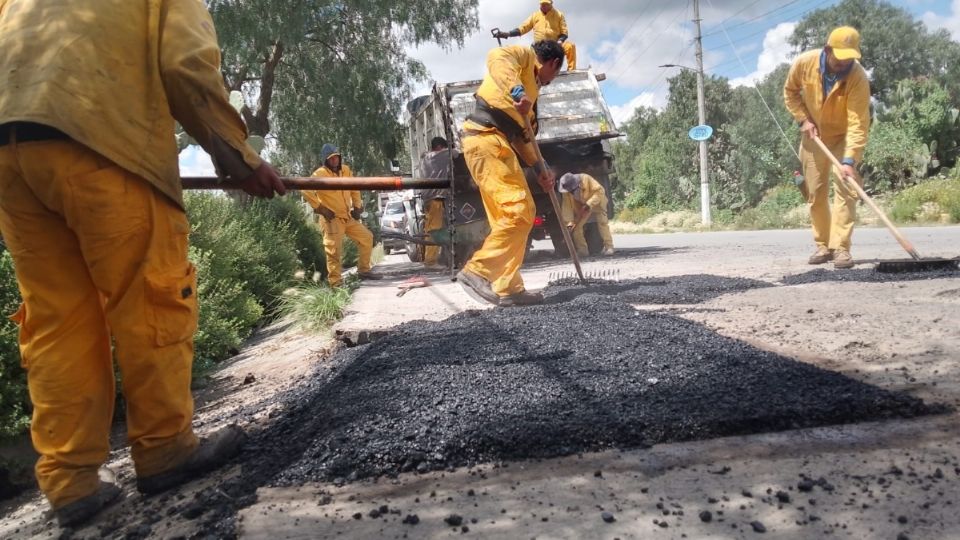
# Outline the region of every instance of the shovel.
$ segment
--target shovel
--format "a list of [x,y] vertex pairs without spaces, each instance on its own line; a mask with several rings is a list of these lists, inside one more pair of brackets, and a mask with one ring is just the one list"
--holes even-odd
[[886,226],[904,250],[911,256],[912,260],[905,259],[882,261],[878,262],[876,269],[879,272],[891,273],[900,272],[931,271],[954,270],[960,269],[960,259],[926,258],[921,257],[910,241],[906,239],[855,179],[844,176],[842,170],[842,166],[838,159],[832,154],[819,137],[812,137],[812,139],[832,162],[840,185],[853,189],[863,201],[867,204]]

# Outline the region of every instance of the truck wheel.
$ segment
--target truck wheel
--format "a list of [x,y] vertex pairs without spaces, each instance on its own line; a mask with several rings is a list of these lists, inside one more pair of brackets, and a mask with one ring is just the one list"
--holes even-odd
[[603,248],[603,241],[599,231],[598,225],[594,222],[585,224],[584,233],[588,248],[589,254],[594,256],[600,254]]
[[551,215],[547,220],[548,229],[551,241],[554,247],[554,255],[558,258],[565,258],[569,257],[569,252],[565,243],[561,226],[557,218]]
[[384,254],[386,255],[390,255],[391,253],[391,248],[386,246],[384,246]]

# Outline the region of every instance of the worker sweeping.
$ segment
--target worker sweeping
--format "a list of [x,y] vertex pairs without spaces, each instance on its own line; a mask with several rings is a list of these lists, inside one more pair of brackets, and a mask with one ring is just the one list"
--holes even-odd
[[859,32],[851,27],[839,27],[831,33],[825,47],[803,53],[793,62],[784,87],[785,106],[801,127],[802,138],[800,155],[811,211],[811,215],[816,251],[809,259],[809,264],[822,264],[832,260],[838,270],[855,266],[850,250],[858,195],[843,183],[834,186],[834,199],[832,216],[828,197],[832,183],[830,159],[817,146],[812,137],[819,137],[842,164],[844,175],[862,181],[856,170],[868,140],[870,88],[866,72],[857,60],[861,57]]
[[487,56],[487,73],[476,94],[476,109],[464,121],[462,146],[467,167],[479,188],[491,231],[480,248],[472,257],[458,275],[458,279],[468,293],[478,299],[502,306],[542,303],[542,295],[526,291],[520,272],[535,214],[536,207],[521,165],[533,166],[540,185],[545,191],[555,189],[554,173],[540,163],[532,134],[525,129],[526,120],[536,120],[535,108],[540,86],[551,82],[562,67],[564,51],[557,41],[541,41],[531,47],[511,46],[493,49]]
[[602,256],[614,256],[613,242],[607,212],[608,202],[604,188],[600,183],[588,174],[565,173],[559,180],[559,190],[563,195],[563,219],[565,224],[572,232],[574,242],[578,255],[585,257],[589,254],[584,232],[585,223],[593,215],[603,243]]
[[567,63],[567,70],[575,70],[577,66],[577,54],[575,44],[568,39],[568,28],[564,14],[553,6],[553,0],[539,0],[540,9],[534,13],[517,28],[509,32],[495,31],[494,36],[498,38],[518,37],[526,34],[533,30],[534,34],[534,42],[549,41],[557,41],[563,48]]
[[[342,264],[343,242],[345,236],[351,238],[358,247],[357,275],[362,279],[381,279],[379,275],[371,272],[371,258],[373,243],[373,236],[369,229],[360,221],[363,212],[362,199],[359,191],[341,190],[318,191],[302,191],[303,196],[314,209],[315,213],[321,216],[318,222],[323,234],[329,286],[334,287],[342,286]],[[335,145],[327,143],[321,147],[321,160],[323,165],[312,173],[312,177],[353,177],[352,171],[342,160],[340,152]]]
[[23,304],[13,318],[20,327],[19,344],[33,408],[30,434],[39,458],[35,470],[38,483],[61,526],[70,527],[86,522],[121,493],[102,466],[108,456],[115,399],[114,358],[122,375],[128,437],[138,491],[151,495],[204,475],[237,453],[246,437],[238,426],[230,426],[199,442],[191,426],[194,411],[191,390],[193,338],[198,323],[196,273],[187,256],[189,226],[182,199],[174,133],[176,121],[210,154],[220,176],[253,195],[268,197],[286,192],[275,171],[246,142],[246,128],[227,98],[220,70],[220,52],[212,20],[203,3],[195,0],[124,2],[101,0],[45,0],[41,2],[0,0],[0,230],[14,261]]
[[[449,148],[449,144],[444,137],[434,137],[431,142],[431,150],[422,156],[421,163],[424,178],[431,178],[452,179],[451,161],[456,155],[456,151]],[[445,226],[445,201],[450,189],[431,189],[423,190],[420,194],[424,201],[426,216],[424,230],[429,238],[434,231],[442,230]],[[424,265],[431,268],[439,266],[440,246],[430,245],[425,247],[424,260]]]

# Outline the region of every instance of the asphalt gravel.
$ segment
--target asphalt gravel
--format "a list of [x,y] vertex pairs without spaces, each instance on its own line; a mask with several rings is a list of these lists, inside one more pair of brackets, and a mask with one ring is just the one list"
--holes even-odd
[[937,279],[960,278],[960,271],[952,270],[893,273],[881,273],[871,269],[859,269],[839,270],[820,268],[805,273],[786,276],[780,282],[785,285],[799,285],[826,282],[846,282],[879,283],[930,280]]

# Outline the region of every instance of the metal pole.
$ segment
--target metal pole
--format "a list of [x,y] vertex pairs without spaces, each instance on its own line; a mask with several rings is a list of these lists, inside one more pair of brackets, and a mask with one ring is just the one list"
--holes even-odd
[[[702,125],[706,124],[704,77],[701,23],[699,8],[699,0],[693,0],[694,10],[694,20],[696,27],[697,90],[699,123]],[[712,223],[710,203],[711,199],[709,175],[709,169],[707,141],[703,140],[699,142],[701,189],[701,216],[702,224],[708,226]]]

